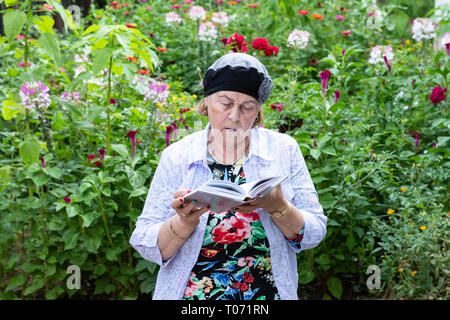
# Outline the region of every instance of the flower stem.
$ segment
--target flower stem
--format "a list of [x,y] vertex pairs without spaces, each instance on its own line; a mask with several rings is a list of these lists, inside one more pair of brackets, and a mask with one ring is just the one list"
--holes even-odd
[[31,22],[32,12],[32,0],[26,0],[28,1],[27,20],[25,28],[25,43],[24,62],[25,63],[24,68],[25,72],[29,71],[28,70],[28,53],[29,49],[28,42],[29,22],[30,20]]
[[110,144],[111,136],[110,132],[111,130],[111,111],[110,107],[111,89],[111,81],[112,69],[113,61],[114,41],[114,37],[112,40],[112,52],[109,63],[108,76],[108,84],[107,95],[106,104],[108,105],[107,110],[107,147],[106,154],[110,156],[111,150]]

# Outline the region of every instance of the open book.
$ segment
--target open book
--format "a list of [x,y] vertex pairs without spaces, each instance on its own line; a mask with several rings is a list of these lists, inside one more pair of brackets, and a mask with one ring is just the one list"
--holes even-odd
[[273,176],[271,177],[266,177],[252,182],[248,182],[244,184],[238,185],[229,181],[213,180],[207,182],[193,192],[186,194],[183,198],[185,202],[189,202],[195,200],[202,204],[211,206],[210,210],[217,213],[221,213],[239,205],[255,200],[255,199],[263,197],[279,184],[285,180],[288,176]]

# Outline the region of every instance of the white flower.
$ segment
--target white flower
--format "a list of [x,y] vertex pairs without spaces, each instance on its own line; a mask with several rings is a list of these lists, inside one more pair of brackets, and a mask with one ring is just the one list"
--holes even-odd
[[201,22],[199,26],[199,30],[198,34],[200,42],[201,41],[214,41],[217,37],[218,32],[213,23],[209,22],[204,22],[206,23]]
[[288,37],[287,44],[288,47],[303,49],[308,45],[310,35],[309,32],[301,30],[294,29],[289,35]]
[[392,47],[388,46],[384,46],[378,45],[374,47],[373,47],[371,51],[369,60],[367,61],[371,64],[373,64],[384,63],[384,59],[383,56],[387,56],[385,57],[389,60],[387,61],[392,61],[394,57],[394,55],[392,51]]
[[424,39],[432,39],[436,36],[435,31],[434,33],[435,29],[433,22],[429,19],[425,18],[416,18],[413,23],[412,30],[413,35],[412,38],[418,42],[422,41]]
[[229,18],[226,12],[214,12],[211,19],[213,23],[219,24],[223,24],[225,28],[226,27],[227,27],[229,22]]
[[165,22],[169,25],[178,25],[182,20],[180,16],[175,12],[168,12],[165,16]]
[[190,19],[195,20],[199,19],[201,20],[206,18],[206,12],[204,8],[200,6],[191,6],[189,11],[189,15]]

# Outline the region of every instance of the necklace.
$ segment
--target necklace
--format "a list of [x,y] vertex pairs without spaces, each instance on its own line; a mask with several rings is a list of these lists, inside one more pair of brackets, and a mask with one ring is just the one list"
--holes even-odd
[[244,162],[247,156],[245,155],[240,159],[236,161],[231,163],[232,164],[227,164],[217,159],[213,154],[208,144],[208,149],[209,153],[214,160],[219,164],[226,165],[242,165]]

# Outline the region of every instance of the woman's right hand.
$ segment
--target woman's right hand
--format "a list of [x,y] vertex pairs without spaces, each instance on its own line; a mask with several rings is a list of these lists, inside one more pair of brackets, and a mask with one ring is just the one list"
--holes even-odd
[[172,202],[172,207],[176,212],[181,222],[188,231],[193,232],[200,221],[200,216],[209,210],[211,206],[206,206],[204,205],[198,209],[201,204],[197,203],[193,203],[193,201],[187,202],[185,203],[181,198],[191,191],[187,189],[179,189],[174,194],[174,199]]

